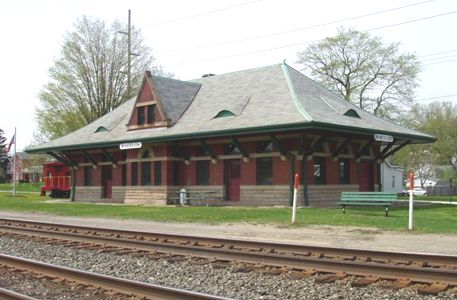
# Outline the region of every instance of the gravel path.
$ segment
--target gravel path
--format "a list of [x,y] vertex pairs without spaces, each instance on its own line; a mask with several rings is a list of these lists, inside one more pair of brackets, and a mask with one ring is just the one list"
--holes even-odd
[[210,265],[196,265],[186,261],[175,262],[171,263],[166,260],[156,260],[146,257],[138,257],[127,255],[118,255],[107,253],[102,253],[81,249],[74,249],[61,246],[52,246],[33,241],[0,237],[0,253],[18,256],[83,270],[179,288],[238,299],[390,299],[457,299],[456,290],[446,292],[438,296],[420,296],[411,288],[396,290],[387,289],[374,285],[363,288],[351,288],[349,280],[343,280],[333,284],[315,284],[312,277],[303,279],[291,279],[284,275],[275,276],[262,274],[255,272],[244,273],[236,272],[230,268],[214,268]]

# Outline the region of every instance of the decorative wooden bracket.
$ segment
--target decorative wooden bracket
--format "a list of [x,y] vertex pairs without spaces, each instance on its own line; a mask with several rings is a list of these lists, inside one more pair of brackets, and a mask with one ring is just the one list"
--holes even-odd
[[243,161],[248,162],[250,158],[248,153],[243,147],[239,141],[236,137],[232,137],[232,141],[235,145],[240,151],[243,157]]
[[352,141],[352,137],[349,137],[345,139],[344,142],[339,145],[336,150],[332,153],[332,157],[335,159],[339,157],[337,156],[342,153],[347,147],[351,142]]
[[97,163],[93,157],[87,152],[84,149],[82,152],[84,157],[85,157],[87,161],[91,163],[93,168],[95,169],[97,167]]
[[117,162],[114,157],[113,157],[111,153],[109,153],[106,149],[102,148],[102,151],[104,155],[107,160],[111,161],[111,162],[114,168],[115,167],[117,166]]
[[204,139],[200,139],[200,142],[201,144],[210,155],[212,161],[217,161],[217,156],[212,148]]

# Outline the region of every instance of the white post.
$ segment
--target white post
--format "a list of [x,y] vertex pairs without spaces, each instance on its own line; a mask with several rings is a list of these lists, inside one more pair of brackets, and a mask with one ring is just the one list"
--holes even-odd
[[409,217],[408,228],[409,230],[413,230],[414,229],[413,218],[413,197],[414,179],[414,173],[411,172],[409,175],[410,182],[409,199]]
[[14,137],[13,135],[14,141],[14,146],[13,163],[13,196],[17,195],[16,194],[16,149],[17,139],[16,132],[16,128],[15,126]]
[[297,196],[299,177],[298,173],[296,173],[294,179],[294,186],[293,201],[292,218],[292,223],[295,223],[296,221],[296,212],[297,200]]

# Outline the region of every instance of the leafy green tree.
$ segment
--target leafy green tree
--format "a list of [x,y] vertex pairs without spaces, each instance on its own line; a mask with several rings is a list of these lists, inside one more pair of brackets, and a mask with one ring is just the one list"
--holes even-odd
[[420,68],[420,63],[414,54],[408,53],[400,53],[399,43],[386,44],[378,37],[373,37],[368,33],[362,32],[352,29],[340,28],[337,35],[312,44],[305,50],[298,53],[297,63],[303,65],[305,71],[309,72],[314,79],[352,103],[376,115],[393,119],[397,117],[411,102],[414,95],[414,90],[417,86],[417,79]]
[[409,127],[414,128],[432,135],[438,139],[435,143],[426,145],[415,145],[407,146],[396,155],[396,162],[406,168],[414,170],[418,172],[424,165],[428,165],[432,169],[434,165],[448,166],[448,169],[438,171],[432,170],[433,175],[447,180],[453,177],[457,177],[457,106],[449,102],[436,102],[426,105],[422,105],[418,104],[414,105],[408,115],[402,118],[402,123]]
[[6,137],[4,137],[4,132],[1,128],[0,131],[0,182],[4,182],[5,180],[8,162],[9,162],[9,156],[7,152],[7,145],[5,144],[6,140]]
[[144,71],[149,69],[155,74],[164,74],[163,70],[155,61],[151,53],[151,49],[145,45],[140,30],[133,28],[131,32],[131,45],[132,59],[131,66],[132,86],[129,93],[127,85],[127,36],[118,32],[126,30],[126,25],[116,21],[110,25],[101,20],[93,19],[84,16],[76,21],[74,30],[67,33],[63,40],[61,53],[49,70],[50,80],[43,88],[39,96],[41,105],[36,111],[36,118],[38,122],[38,128],[49,140],[69,133],[84,126],[112,110],[127,100],[134,96],[140,85]]

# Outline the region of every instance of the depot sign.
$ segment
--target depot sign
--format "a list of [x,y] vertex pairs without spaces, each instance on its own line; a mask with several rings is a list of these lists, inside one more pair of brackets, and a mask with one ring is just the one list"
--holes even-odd
[[389,143],[393,142],[393,136],[384,134],[375,134],[374,137],[375,141],[382,142],[389,142]]
[[123,143],[119,145],[120,150],[135,149],[141,148],[142,147],[142,143],[140,142],[131,142],[129,143]]

